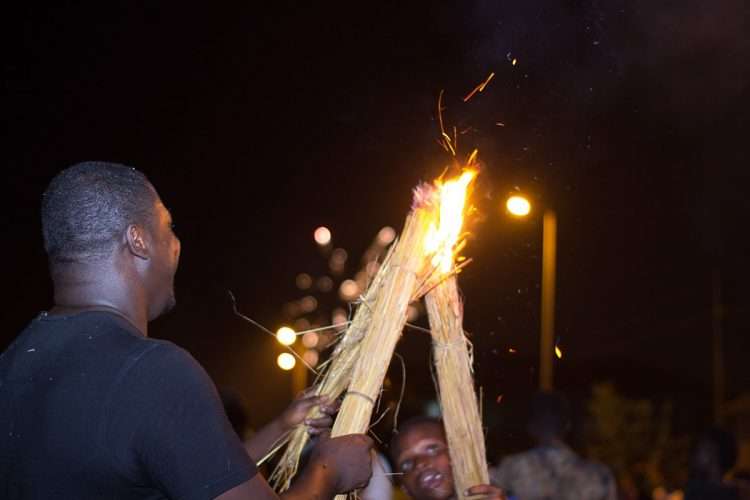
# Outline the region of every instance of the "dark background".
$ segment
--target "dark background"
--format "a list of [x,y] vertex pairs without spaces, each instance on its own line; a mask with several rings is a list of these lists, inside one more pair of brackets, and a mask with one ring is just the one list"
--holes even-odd
[[[490,434],[511,440],[518,422],[501,416],[516,414],[536,386],[541,254],[541,209],[553,208],[559,215],[557,333],[565,355],[556,366],[556,382],[582,409],[592,382],[610,380],[629,397],[676,401],[676,426],[689,433],[711,420],[711,275],[719,272],[723,297],[727,398],[750,389],[747,249],[748,85],[750,51],[744,2],[558,1],[472,2],[302,3],[190,5],[184,2],[56,2],[55,7],[31,3],[4,15],[3,114],[5,124],[2,222],[4,271],[2,347],[6,346],[35,313],[50,306],[51,292],[41,240],[38,204],[45,185],[58,170],[81,160],[109,160],[137,166],[150,177],[173,214],[184,249],[177,279],[178,309],[151,325],[150,334],[186,346],[220,385],[241,393],[255,426],[268,420],[288,403],[291,378],[274,365],[281,348],[270,337],[234,316],[226,292],[232,289],[243,312],[273,329],[283,323],[282,304],[301,295],[293,283],[298,272],[316,273],[325,265],[311,236],[318,224],[331,227],[336,245],[359,257],[383,224],[400,228],[416,182],[436,178],[451,160],[438,145],[437,98],[444,89],[445,122],[458,128],[462,156],[478,147],[484,167],[474,199],[481,216],[470,227],[475,236],[465,254],[475,259],[459,280],[466,298],[465,326],[472,334]],[[408,374],[405,413],[416,413],[432,397],[426,334],[408,330],[398,350],[405,357]],[[524,222],[509,219],[502,208],[506,195],[517,187],[534,198],[535,216]],[[496,74],[484,92],[464,103],[461,99],[491,72]]]

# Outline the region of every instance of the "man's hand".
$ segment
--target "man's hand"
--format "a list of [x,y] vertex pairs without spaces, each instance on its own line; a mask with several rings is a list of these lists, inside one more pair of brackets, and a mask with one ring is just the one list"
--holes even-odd
[[477,496],[485,500],[507,500],[507,498],[501,489],[492,485],[486,484],[481,485],[476,485],[469,488],[466,492],[466,496]]
[[[251,458],[257,462],[268,453],[279,440],[303,422],[306,426],[308,433],[312,435],[318,435],[322,432],[330,430],[333,420],[333,416],[338,409],[338,404],[332,403],[326,396],[313,396],[303,392],[298,398],[294,400],[284,412],[268,424],[263,427],[245,442],[245,447]],[[306,418],[311,409],[319,405],[323,416],[318,418]]]
[[372,471],[371,457],[372,440],[364,435],[349,435],[332,439],[324,432],[310,460],[297,480],[293,482],[292,487],[278,497],[266,482],[262,475],[257,474],[251,479],[222,494],[214,500],[271,500],[279,498],[286,500],[323,500],[332,498],[335,494],[344,493],[366,486],[369,481]]
[[365,487],[368,483],[372,473],[371,452],[373,445],[373,440],[363,434],[353,434],[330,439],[327,434],[323,434],[313,453],[308,467],[321,471],[329,477],[335,493],[345,493],[357,489]]
[[[287,431],[303,423],[308,427],[308,432],[312,435],[317,435],[326,430],[329,430],[333,422],[333,416],[338,409],[338,404],[330,401],[329,397],[323,396],[314,396],[307,393],[302,393],[302,395],[295,399],[290,405],[278,418],[280,424],[283,430]],[[323,416],[316,418],[307,418],[309,411],[318,405]]]

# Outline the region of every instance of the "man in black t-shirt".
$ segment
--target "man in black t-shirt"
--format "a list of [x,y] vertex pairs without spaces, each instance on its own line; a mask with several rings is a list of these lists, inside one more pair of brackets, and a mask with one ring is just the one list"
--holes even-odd
[[[185,351],[169,342],[147,338],[147,323],[175,306],[173,283],[181,246],[172,230],[171,217],[153,187],[139,171],[122,165],[88,162],[66,169],[53,179],[42,200],[42,227],[54,288],[54,307],[35,318],[0,358],[0,499],[174,499],[205,500],[273,499],[277,497],[262,478],[228,422],[214,385],[199,364]],[[308,466],[284,498],[328,498],[364,485],[369,478],[371,441],[363,435],[322,440]]]

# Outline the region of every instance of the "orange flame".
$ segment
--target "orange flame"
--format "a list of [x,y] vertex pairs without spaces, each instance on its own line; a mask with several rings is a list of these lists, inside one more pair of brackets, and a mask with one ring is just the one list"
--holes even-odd
[[454,252],[461,237],[468,187],[477,175],[477,171],[467,169],[459,177],[444,182],[440,180],[435,182],[436,191],[435,195],[440,210],[436,215],[436,220],[431,223],[425,239],[425,249],[428,255],[432,255],[431,264],[444,273],[449,272],[453,266],[455,256]]

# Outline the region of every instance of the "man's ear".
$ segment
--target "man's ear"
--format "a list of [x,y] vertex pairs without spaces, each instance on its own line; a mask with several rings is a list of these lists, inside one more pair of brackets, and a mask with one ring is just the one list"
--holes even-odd
[[150,258],[150,254],[148,242],[143,226],[132,224],[127,227],[125,234],[125,242],[131,254],[142,259],[147,260]]

